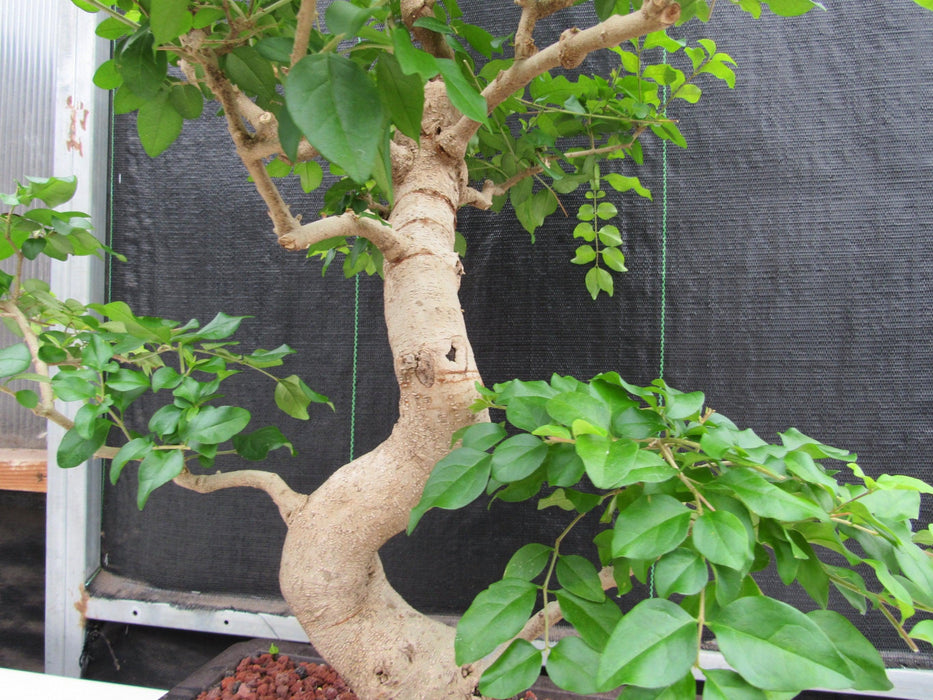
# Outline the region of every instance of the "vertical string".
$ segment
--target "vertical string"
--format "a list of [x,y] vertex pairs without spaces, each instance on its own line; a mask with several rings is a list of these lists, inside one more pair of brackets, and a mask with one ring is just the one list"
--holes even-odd
[[[662,184],[661,235],[661,262],[660,266],[661,284],[660,312],[659,365],[659,378],[663,379],[665,366],[666,299],[667,293],[667,229],[668,207],[668,182],[667,139],[661,139],[662,150],[661,159],[662,170],[661,174]],[[649,573],[648,591],[650,597],[654,598],[655,592],[654,578],[656,565],[652,563]],[[667,65],[667,50],[662,48],[662,63]],[[667,102],[668,90],[666,84],[663,88],[664,101]]]
[[359,326],[359,300],[360,284],[359,273],[354,278],[354,302],[353,325],[353,346],[352,363],[351,386],[351,406],[349,436],[349,457],[351,461],[355,458],[355,432],[358,358]]
[[[662,201],[661,224],[661,271],[660,328],[659,373],[659,378],[663,379],[665,366],[666,301],[667,291],[667,226],[668,204],[668,164],[667,159],[668,143],[667,139],[662,139]],[[667,49],[662,49],[663,63],[667,65]],[[667,101],[668,89],[665,84],[663,91],[665,103]]]

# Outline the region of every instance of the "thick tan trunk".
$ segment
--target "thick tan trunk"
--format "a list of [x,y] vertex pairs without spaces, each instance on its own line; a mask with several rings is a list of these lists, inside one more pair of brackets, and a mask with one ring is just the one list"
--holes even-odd
[[449,123],[449,110],[443,90],[428,88],[433,111],[427,114],[420,150],[406,144],[408,168],[397,170],[396,203],[389,221],[402,243],[385,264],[385,317],[400,390],[399,419],[390,437],[378,448],[340,469],[288,517],[289,530],[283,553],[280,577],[283,593],[317,649],[339,670],[362,698],[471,698],[476,681],[471,671],[458,669],[453,656],[454,630],[414,611],[387,583],[377,553],[382,544],[404,529],[433,465],[448,451],[451,432],[468,423],[485,418],[470,412],[479,376],[468,339],[457,293],[462,269],[453,248],[456,213],[462,186],[462,163],[450,159],[434,144],[435,125]]

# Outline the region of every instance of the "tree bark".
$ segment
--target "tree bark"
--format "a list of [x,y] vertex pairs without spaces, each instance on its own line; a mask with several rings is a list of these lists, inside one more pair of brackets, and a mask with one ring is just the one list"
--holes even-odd
[[435,142],[436,135],[455,118],[440,81],[427,85],[425,129],[419,147],[403,137],[407,166],[395,172],[395,205],[389,220],[397,240],[385,262],[385,317],[400,393],[399,418],[390,436],[381,446],[338,470],[290,516],[279,578],[283,593],[315,647],[335,666],[362,698],[471,698],[478,678],[472,669],[459,669],[453,658],[454,630],[413,610],[387,582],[377,552],[387,540],[404,529],[433,465],[449,450],[450,434],[464,425],[487,417],[469,410],[476,397],[475,384],[480,378],[469,342],[457,292],[462,269],[454,248],[456,213],[465,181],[464,161],[451,159]]

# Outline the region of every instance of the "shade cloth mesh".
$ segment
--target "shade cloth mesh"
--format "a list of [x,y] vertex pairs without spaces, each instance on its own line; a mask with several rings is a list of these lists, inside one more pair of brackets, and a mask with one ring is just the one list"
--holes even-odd
[[[616,294],[591,302],[583,286],[584,269],[571,265],[573,220],[555,214],[539,232],[534,246],[508,209],[500,215],[464,210],[458,225],[468,242],[461,299],[484,381],[545,378],[556,372],[585,377],[615,369],[632,382],[646,383],[660,374],[678,389],[706,391],[708,404],[768,439],[790,426],[858,453],[866,473],[899,472],[933,480],[933,308],[933,124],[928,111],[933,99],[933,22],[911,3],[844,3],[798,19],[753,21],[730,6],[717,7],[715,22],[672,30],[675,36],[713,38],[739,65],[735,91],[712,79],[699,81],[706,94],[696,107],[676,100],[671,109],[690,145],[687,151],[646,139],[644,167],[623,160],[618,167],[653,189],[653,201],[611,193],[619,208],[630,272],[616,278]],[[238,335],[246,348],[289,344],[299,352],[284,366],[335,401],[336,412],[318,406],[307,424],[287,418],[274,407],[271,385],[258,376],[236,376],[227,396],[252,410],[256,426],[279,422],[298,450],[297,458],[274,454],[267,464],[299,491],[311,490],[351,457],[376,446],[389,432],[396,414],[397,395],[381,312],[380,279],[343,280],[338,263],[322,278],[320,264],[278,248],[263,204],[231,149],[222,119],[214,115],[186,125],[179,144],[153,162],[141,151],[131,117],[115,119],[112,240],[130,262],[113,265],[109,293],[143,313],[206,322],[219,311],[249,316]],[[135,478],[105,490],[103,545],[105,568],[161,588],[275,596],[283,526],[273,505],[263,494],[229,491],[202,497],[170,486],[156,491],[141,515],[135,507]],[[511,552],[527,541],[553,542],[568,517],[556,508],[538,513],[528,504],[478,503],[462,512],[430,511],[413,537],[397,536],[382,552],[389,578],[415,606],[429,613],[459,614],[479,591],[499,576]],[[467,20],[511,32],[519,10],[510,3],[465,3]],[[878,613],[855,620],[882,649],[905,649]],[[322,201],[287,182],[282,186],[294,212],[313,218]],[[541,26],[537,43],[543,46],[566,20],[565,12]],[[796,583],[783,597],[806,609],[814,606]],[[580,27],[592,22],[590,6],[572,8]],[[587,64],[595,68],[615,65],[608,53]],[[571,214],[582,201],[580,194],[562,200]],[[217,460],[220,469],[237,468],[236,461]],[[840,596],[831,604],[850,614]]]

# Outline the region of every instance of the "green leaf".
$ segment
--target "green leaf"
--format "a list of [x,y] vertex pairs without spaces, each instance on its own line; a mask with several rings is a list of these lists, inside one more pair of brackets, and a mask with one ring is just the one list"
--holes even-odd
[[933,645],[933,620],[928,619],[917,622],[911,630],[909,636],[913,638],[925,641]]
[[211,406],[205,406],[189,421],[186,433],[188,441],[209,444],[219,444],[228,440],[243,430],[249,422],[251,418],[250,412],[242,408],[230,406],[217,407]]
[[307,409],[310,403],[325,403],[333,407],[325,396],[312,390],[296,375],[291,375],[283,379],[278,380],[274,393],[274,399],[278,407],[285,413],[294,418],[302,420],[309,420],[309,415]]
[[508,436],[505,428],[499,423],[484,422],[471,425],[466,428],[459,437],[462,441],[462,446],[484,451],[494,446]]
[[255,461],[264,460],[270,451],[285,447],[294,457],[295,451],[292,445],[276,426],[266,426],[251,433],[245,434],[241,433],[233,436],[233,445],[238,454],[246,459]]
[[145,390],[150,387],[150,380],[144,373],[122,368],[109,376],[106,383],[107,387],[114,390],[122,392],[130,392],[142,389]]
[[286,103],[292,118],[311,143],[323,156],[346,172],[353,180],[364,183],[369,176],[384,132],[384,118],[379,94],[364,71],[351,60],[334,53],[307,55],[292,68],[286,81]]
[[141,143],[147,155],[154,158],[162,153],[177,139],[181,132],[184,119],[173,106],[166,93],[155,98],[147,101],[140,106],[137,115],[137,132]]
[[28,191],[30,196],[41,200],[49,207],[56,207],[68,201],[73,197],[77,187],[77,180],[76,176],[43,178],[28,176],[25,178],[29,183]]
[[812,0],[763,0],[769,7],[774,14],[781,16],[798,16],[817,8],[825,11],[826,8],[820,3]]
[[184,466],[184,458],[181,450],[153,450],[141,461],[138,472],[138,481],[137,504],[139,511],[143,509],[151,493],[157,488],[169,482],[182,473]]
[[376,65],[377,88],[391,120],[401,132],[418,142],[420,137],[424,98],[424,88],[422,80],[418,75],[405,73],[394,56],[385,52],[380,57]]
[[596,252],[592,245],[581,245],[575,250],[575,254],[571,261],[574,264],[581,264],[579,265],[587,264],[596,259]]
[[517,578],[528,581],[532,580],[540,574],[549,561],[553,548],[543,544],[535,543],[530,543],[521,547],[510,559],[505,568],[502,578]]
[[123,78],[124,84],[133,94],[144,100],[152,100],[159,94],[167,74],[167,57],[165,52],[154,52],[154,42],[152,34],[144,27],[126,40],[115,52],[114,59],[117,69]]
[[553,419],[567,426],[571,426],[575,420],[583,420],[593,425],[608,429],[610,424],[611,412],[610,407],[603,401],[593,396],[577,391],[560,393],[550,399],[546,406],[547,411]]
[[614,601],[605,596],[601,602],[597,602],[577,596],[567,590],[559,590],[556,594],[564,619],[576,629],[583,641],[592,648],[598,650],[603,650],[617,624],[622,617],[622,612]]
[[817,610],[807,613],[807,617],[816,623],[835,646],[836,650],[847,662],[849,671],[855,680],[851,687],[857,690],[890,690],[893,686],[886,674],[884,663],[880,654],[855,626],[839,613],[829,610]]
[[851,687],[854,680],[847,663],[837,652],[832,642],[815,622],[793,607],[782,602],[762,596],[750,596],[740,598],[714,612],[708,623],[727,662],[753,685],[762,689],[796,692],[815,687],[834,689]]
[[510,578],[495,582],[477,596],[461,618],[457,626],[455,641],[455,661],[459,665],[476,661],[516,635],[531,616],[537,596],[537,587],[531,583],[520,579]]
[[150,25],[156,45],[160,45],[173,42],[176,38],[190,30],[192,26],[193,17],[188,10],[188,0],[151,0],[150,7]]
[[437,507],[450,510],[460,508],[472,502],[484,492],[489,479],[492,457],[485,452],[461,446],[436,463],[425,485],[420,501],[411,512],[407,533],[411,533],[425,512],[433,507]]
[[369,11],[356,6],[345,0],[334,0],[327,8],[325,12],[325,19],[328,30],[333,33],[347,37],[355,36],[359,30],[366,22],[370,15]]
[[392,31],[394,53],[404,73],[409,75],[419,74],[424,81],[431,79],[440,72],[440,67],[435,57],[423,50],[416,48],[412,43],[408,30],[401,26],[396,26]]
[[100,88],[106,90],[116,89],[123,84],[123,79],[116,67],[115,60],[111,59],[101,64],[95,72],[92,80],[95,85]]
[[538,438],[527,434],[519,434],[507,439],[497,446],[492,456],[491,466],[493,478],[502,483],[509,483],[521,480],[531,475],[542,465],[548,454],[547,445]]
[[589,270],[585,277],[585,285],[593,300],[597,298],[600,291],[605,291],[609,296],[613,296],[614,284],[610,273],[602,268],[594,267]]
[[483,695],[493,698],[510,698],[531,686],[538,678],[541,672],[542,655],[540,650],[526,640],[516,638],[505,650],[483,673],[478,686]]
[[625,256],[617,247],[605,247],[601,252],[601,254],[604,264],[611,269],[617,272],[627,272],[628,270],[625,264]]
[[638,177],[630,176],[626,176],[616,173],[610,173],[603,176],[603,179],[614,189],[619,192],[625,192],[633,189],[639,196],[652,200],[652,196],[650,190],[642,186]]
[[169,98],[172,106],[183,118],[191,120],[196,119],[200,116],[203,110],[204,99],[202,93],[195,86],[188,84],[179,84],[172,87]]
[[597,682],[601,689],[613,688],[623,684],[630,684],[648,688],[665,687],[683,678],[689,671],[697,657],[697,621],[677,605],[662,599],[648,599],[637,604],[616,626],[607,644],[598,669]]
[[675,593],[687,596],[694,595],[700,592],[710,579],[706,563],[697,553],[690,549],[684,548],[678,548],[662,556],[655,565],[654,576],[655,589],[659,597],[666,598]]
[[202,328],[192,331],[181,336],[177,339],[189,342],[209,340],[207,341],[213,341],[222,340],[230,337],[237,331],[241,323],[245,319],[249,316],[230,316],[220,311],[207,325]]
[[83,438],[76,428],[69,429],[62,438],[57,453],[57,462],[59,467],[64,468],[76,467],[90,459],[98,449],[104,445],[112,424],[105,420],[98,420],[90,438]]
[[694,523],[692,541],[698,552],[711,562],[738,570],[744,570],[751,564],[753,554],[747,531],[738,517],[724,510],[705,511]]
[[690,522],[691,512],[684,504],[668,495],[660,494],[648,496],[642,496],[619,513],[615,522],[612,546],[613,557],[624,557],[634,559],[652,559],[673,550],[686,538]]
[[24,343],[19,343],[0,350],[0,377],[7,377],[19,374],[29,369],[32,359],[28,346]]
[[306,193],[310,193],[319,187],[323,180],[323,171],[320,165],[315,161],[306,161],[294,164],[294,172],[299,175],[302,190]]
[[140,437],[131,440],[121,447],[117,454],[111,461],[109,475],[111,484],[116,484],[120,476],[125,465],[130,461],[140,459],[149,453],[156,446],[147,438]]
[[599,665],[600,655],[579,637],[568,636],[561,639],[550,651],[547,658],[547,670],[549,678],[559,687],[579,695],[591,695],[597,693],[599,688],[596,682],[596,673]]
[[566,590],[581,598],[598,603],[606,599],[606,595],[600,582],[599,575],[594,565],[587,559],[578,555],[562,555],[557,559],[556,572],[558,583]]
[[664,413],[670,420],[680,420],[689,418],[699,412],[702,408],[705,398],[704,394],[701,392],[682,393],[672,389],[666,391]]
[[39,401],[39,397],[37,393],[31,390],[26,389],[20,390],[15,393],[15,398],[18,403],[25,408],[32,409],[38,405]]
[[703,700],[778,700],[773,695],[751,685],[734,671],[726,669],[703,669],[705,680],[703,695]]
[[482,124],[486,124],[487,114],[487,103],[474,84],[468,82],[457,63],[451,59],[436,59],[438,67],[443,77],[448,97],[455,108],[469,118]]
[[733,468],[716,479],[713,483],[717,488],[733,494],[751,510],[761,516],[784,521],[796,521],[814,518],[821,520],[828,520],[828,514],[814,503],[794,494],[785,491],[750,469]]
[[276,77],[270,62],[266,59],[252,46],[239,46],[226,56],[224,66],[227,75],[244,93],[257,96],[264,100],[272,100],[275,96]]

